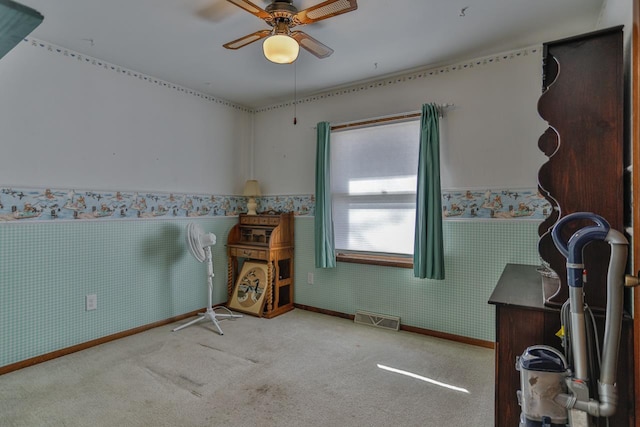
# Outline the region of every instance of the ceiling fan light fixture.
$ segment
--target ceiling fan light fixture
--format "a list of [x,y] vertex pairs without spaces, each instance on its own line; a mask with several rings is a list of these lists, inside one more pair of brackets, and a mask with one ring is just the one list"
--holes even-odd
[[264,55],[269,61],[280,64],[287,64],[292,63],[297,59],[299,52],[299,46],[298,42],[289,36],[284,34],[275,34],[265,39],[263,46]]

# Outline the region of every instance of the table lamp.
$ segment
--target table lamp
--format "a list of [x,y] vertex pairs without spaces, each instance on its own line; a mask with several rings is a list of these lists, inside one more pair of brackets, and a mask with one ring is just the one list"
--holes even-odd
[[259,184],[257,180],[247,180],[244,187],[243,195],[248,197],[247,207],[248,209],[247,215],[257,215],[256,209],[257,205],[255,197],[261,195],[261,190],[260,192]]

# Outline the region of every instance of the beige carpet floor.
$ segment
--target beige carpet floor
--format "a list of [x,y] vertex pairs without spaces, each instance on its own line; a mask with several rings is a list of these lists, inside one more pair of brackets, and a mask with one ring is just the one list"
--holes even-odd
[[406,332],[390,331],[356,324],[348,320],[297,309],[272,319],[262,319],[250,316],[220,322],[225,335],[219,337],[210,322],[202,322],[177,332],[170,330],[184,321],[161,327],[1,376],[0,381],[0,426],[93,426],[255,426],[259,427],[284,426],[493,426],[494,355],[492,350]]

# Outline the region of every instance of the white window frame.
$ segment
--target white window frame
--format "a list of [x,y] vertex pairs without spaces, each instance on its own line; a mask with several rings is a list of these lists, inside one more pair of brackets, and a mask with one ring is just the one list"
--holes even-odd
[[[415,114],[378,119],[346,125],[332,127],[332,192],[334,225],[336,229],[336,249],[339,261],[360,262],[407,267],[411,267],[413,254],[413,238],[415,226],[415,215],[417,166],[419,147],[419,113]],[[350,194],[345,191],[335,191],[341,185],[335,182],[335,140],[339,138],[339,134],[350,130],[354,127],[360,129],[394,125],[403,122],[411,122],[411,126],[415,126],[415,160],[415,165],[409,166],[412,174],[412,181],[403,186],[402,191],[383,193]],[[407,250],[400,252],[377,249],[373,250],[362,247],[353,248],[359,244],[351,242],[341,246],[340,242],[344,240],[344,233],[340,233],[349,210],[340,208],[351,201],[355,205],[361,205],[363,209],[388,204],[404,205],[403,212],[405,227],[405,238],[410,240],[410,246],[406,240],[404,246]],[[410,236],[406,229],[409,216],[411,221],[411,229]],[[385,261],[386,262],[370,262],[372,258]],[[406,211],[407,205],[411,209],[410,216]],[[353,230],[347,230],[346,235],[350,235]],[[348,185],[343,180],[342,187]],[[413,144],[414,140],[404,142]]]

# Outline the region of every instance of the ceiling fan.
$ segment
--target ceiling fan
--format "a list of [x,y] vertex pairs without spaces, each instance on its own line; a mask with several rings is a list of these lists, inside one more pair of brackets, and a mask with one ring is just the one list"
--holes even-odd
[[300,11],[293,4],[293,0],[273,0],[264,9],[247,0],[226,0],[265,21],[272,29],[257,31],[223,45],[227,49],[238,49],[263,38],[267,38],[263,45],[264,54],[270,61],[278,63],[292,63],[297,58],[300,46],[319,58],[325,58],[334,53],[332,49],[302,31],[290,31],[295,27],[313,23],[357,9],[357,0],[327,0]]

